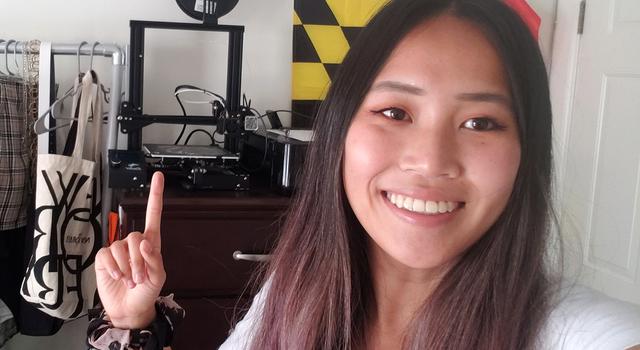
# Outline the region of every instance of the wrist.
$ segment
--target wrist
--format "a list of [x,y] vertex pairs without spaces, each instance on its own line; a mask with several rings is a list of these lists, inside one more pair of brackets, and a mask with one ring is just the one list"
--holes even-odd
[[121,329],[144,329],[148,327],[153,321],[156,317],[156,308],[152,305],[150,309],[138,315],[131,317],[113,318],[109,316],[109,320],[110,320],[113,327]]
[[156,301],[154,307],[134,317],[112,319],[102,308],[88,309],[89,324],[87,330],[87,342],[93,349],[106,350],[159,350],[171,344],[175,328],[185,316],[185,311],[173,299],[173,294],[166,297],[159,297]]

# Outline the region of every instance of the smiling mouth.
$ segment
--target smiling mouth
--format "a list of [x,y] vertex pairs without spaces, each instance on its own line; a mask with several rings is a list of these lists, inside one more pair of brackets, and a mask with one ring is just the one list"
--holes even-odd
[[454,211],[464,206],[464,202],[438,201],[427,201],[406,196],[390,192],[385,192],[385,196],[392,204],[401,209],[417,213],[428,215],[435,215],[453,212]]

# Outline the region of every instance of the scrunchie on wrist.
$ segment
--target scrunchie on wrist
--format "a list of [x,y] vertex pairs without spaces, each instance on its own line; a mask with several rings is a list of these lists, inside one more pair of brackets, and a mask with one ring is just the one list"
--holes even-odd
[[156,311],[156,317],[152,323],[145,329],[122,329],[114,328],[109,318],[104,309],[100,308],[89,310],[89,324],[87,332],[88,337],[87,342],[92,349],[103,350],[162,350],[162,348],[170,345],[172,341],[175,328],[184,317],[186,312],[173,300],[173,294],[166,297],[159,297],[156,301],[155,305]]

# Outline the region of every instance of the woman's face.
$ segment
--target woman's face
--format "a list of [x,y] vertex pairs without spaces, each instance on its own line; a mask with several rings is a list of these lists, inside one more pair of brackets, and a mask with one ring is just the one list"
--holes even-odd
[[343,179],[348,200],[360,222],[369,235],[373,254],[411,268],[430,269],[445,267],[452,263],[484,234],[504,209],[512,190],[520,160],[520,149],[517,124],[512,110],[509,86],[499,57],[481,31],[469,23],[445,14],[418,26],[400,42],[375,80],[353,120],[346,138]]

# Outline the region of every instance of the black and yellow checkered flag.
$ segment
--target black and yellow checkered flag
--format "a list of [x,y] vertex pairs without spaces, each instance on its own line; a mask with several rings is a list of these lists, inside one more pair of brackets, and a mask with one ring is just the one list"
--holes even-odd
[[[361,29],[369,20],[388,0],[294,0],[292,83],[292,107],[294,111],[313,116],[319,102],[324,99],[330,83],[338,67]],[[293,118],[295,127],[306,123],[296,123],[300,118]]]

